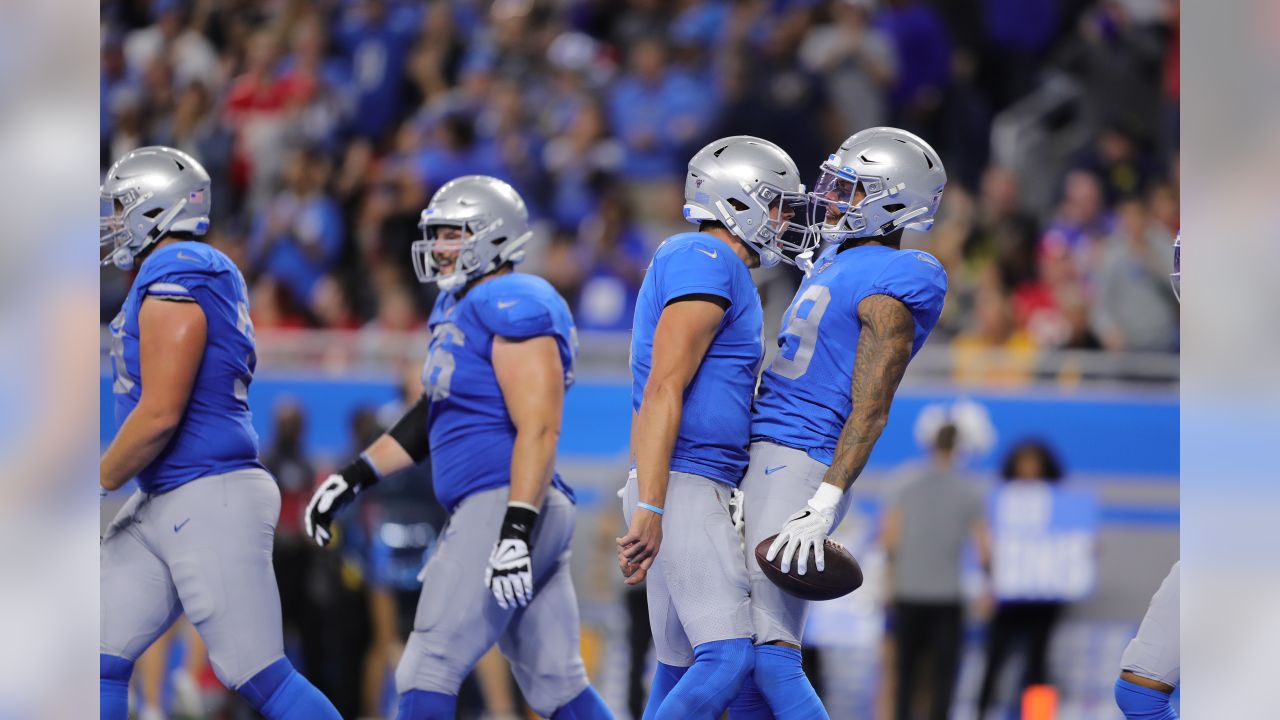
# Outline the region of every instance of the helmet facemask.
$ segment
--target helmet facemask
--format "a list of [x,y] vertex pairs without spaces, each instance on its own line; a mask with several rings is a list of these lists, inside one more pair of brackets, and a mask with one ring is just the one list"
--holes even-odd
[[911,190],[902,182],[892,185],[883,177],[858,172],[852,167],[838,167],[832,162],[834,155],[821,165],[821,174],[810,195],[811,205],[810,225],[823,241],[839,243],[852,238],[883,236],[902,229],[925,232],[931,229],[941,197],[942,187],[936,188],[931,199],[927,194],[922,197],[918,189]]
[[745,201],[732,198],[714,203],[720,221],[734,235],[745,242],[759,256],[761,267],[772,267],[781,262],[796,264],[799,257],[811,252],[818,240],[805,221],[809,218],[809,198],[803,191],[789,192],[763,182],[752,188],[743,188],[746,192]]
[[[491,272],[508,260],[515,261],[519,248],[528,237],[513,239],[495,236],[501,233],[502,219],[492,221],[480,216],[464,219],[426,218],[424,214],[424,219],[418,223],[424,238],[411,244],[411,252],[415,273],[421,283],[435,282],[443,291],[450,292],[460,289],[470,280]],[[483,251],[482,243],[494,243],[500,247],[490,254]]]
[[[762,184],[755,195],[766,202],[764,222],[756,231],[752,242],[761,249],[761,265],[767,267],[774,265],[779,261],[796,264],[799,258],[811,252],[817,242],[817,237],[810,229],[806,221],[810,213],[808,196],[803,192],[787,192]],[[766,262],[766,255],[772,256]]]
[[[100,195],[100,261],[103,266],[111,262],[121,269],[127,270],[133,267],[135,259],[164,235],[166,231],[187,230],[202,234],[207,225],[207,218],[197,228],[185,222],[182,228],[172,221],[187,204],[187,199],[180,200],[172,207],[167,210],[154,203],[155,193],[141,193],[137,188],[128,188],[114,195],[105,192]],[[143,206],[149,204],[153,206],[144,210]]]
[[[127,249],[131,242],[131,237],[125,223],[126,204],[123,197],[103,194],[100,198],[100,265],[114,263],[119,266],[127,259],[131,265],[132,255]],[[137,193],[131,189],[130,193]]]

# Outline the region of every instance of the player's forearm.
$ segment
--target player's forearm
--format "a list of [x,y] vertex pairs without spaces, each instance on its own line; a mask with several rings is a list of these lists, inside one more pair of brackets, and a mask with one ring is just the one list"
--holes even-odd
[[870,416],[855,415],[850,417],[843,428],[838,440],[832,464],[825,473],[823,481],[839,488],[843,491],[848,490],[863,470],[875,445],[887,421],[887,410],[883,413],[876,413]]
[[126,419],[117,435],[100,461],[100,485],[107,490],[116,490],[152,463],[172,437],[182,416],[169,412],[155,411],[140,405]]
[[664,507],[670,468],[670,462],[682,417],[683,390],[670,383],[652,381],[646,389],[636,420],[635,447],[639,501],[659,507]]
[[851,390],[852,410],[839,435],[832,463],[824,477],[825,482],[847,491],[862,471],[887,422],[892,399],[910,361],[915,327],[911,313],[901,301],[887,295],[873,295],[859,303],[859,318],[863,326],[856,350]]
[[518,428],[513,448],[511,464],[511,484],[509,502],[526,504],[536,509],[541,509],[553,476],[556,447],[559,436],[558,423],[544,422],[532,427]]
[[379,476],[384,477],[411,467],[415,462],[407,450],[393,437],[389,434],[383,434],[365,450],[364,455]]

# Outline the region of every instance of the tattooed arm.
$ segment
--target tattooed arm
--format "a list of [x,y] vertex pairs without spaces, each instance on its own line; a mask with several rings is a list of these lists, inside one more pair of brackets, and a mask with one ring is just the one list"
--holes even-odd
[[901,301],[886,295],[872,295],[861,301],[857,309],[862,328],[856,352],[852,381],[852,410],[841,431],[832,463],[824,477],[825,482],[846,491],[861,473],[887,421],[891,403],[911,356],[915,327],[913,315]]
[[845,493],[861,472],[886,423],[893,396],[910,359],[915,329],[914,317],[903,302],[886,295],[872,295],[859,303],[858,314],[862,328],[856,352],[852,383],[852,411],[841,432],[833,460],[818,489],[806,505],[789,518],[766,553],[766,559],[773,562],[780,552],[782,572],[789,572],[793,558],[800,576],[806,574],[811,550],[818,572],[825,570],[824,542],[834,527],[838,507]]

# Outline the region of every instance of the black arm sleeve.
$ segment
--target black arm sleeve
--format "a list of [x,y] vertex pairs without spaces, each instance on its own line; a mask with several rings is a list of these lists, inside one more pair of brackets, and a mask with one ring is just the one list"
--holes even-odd
[[428,420],[429,401],[425,393],[395,424],[387,433],[408,453],[415,463],[420,463],[429,457]]

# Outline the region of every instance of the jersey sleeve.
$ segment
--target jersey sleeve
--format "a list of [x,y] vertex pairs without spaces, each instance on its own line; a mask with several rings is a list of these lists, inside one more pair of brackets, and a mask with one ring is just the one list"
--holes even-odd
[[145,265],[138,281],[144,296],[168,300],[193,302],[197,300],[196,294],[213,284],[222,271],[202,255],[168,250],[162,255],[158,255]]
[[522,288],[499,288],[485,295],[479,304],[480,315],[485,325],[494,335],[512,339],[524,339],[547,335],[560,335],[556,315],[547,298],[526,291]]
[[936,324],[941,313],[947,290],[947,275],[940,262],[928,253],[915,250],[900,251],[884,268],[876,279],[869,294],[881,294],[896,298],[905,304],[914,316],[918,329],[916,350]]
[[733,303],[733,276],[731,263],[740,261],[723,244],[694,241],[675,248],[665,254],[655,269],[660,273],[657,284],[660,304],[664,306],[676,299],[687,295],[708,294],[724,298],[728,303]]

